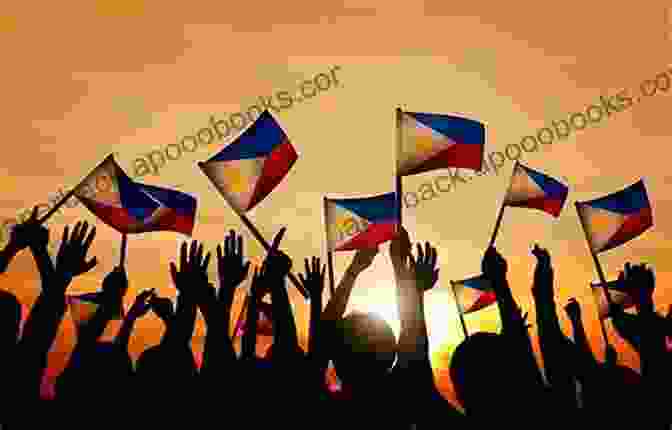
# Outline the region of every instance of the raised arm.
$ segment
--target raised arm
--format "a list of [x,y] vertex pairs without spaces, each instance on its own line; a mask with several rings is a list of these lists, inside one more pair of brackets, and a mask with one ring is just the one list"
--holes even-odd
[[377,247],[373,249],[358,249],[353,259],[342,278],[333,296],[329,300],[322,314],[322,321],[331,325],[340,320],[344,314],[356,281],[359,275],[371,265],[375,257],[379,251]]
[[531,253],[537,258],[532,291],[535,301],[539,341],[545,369],[546,378],[552,389],[556,404],[561,405],[563,409],[577,408],[573,365],[568,365],[568,358],[576,351],[563,333],[558,319],[554,294],[554,272],[548,251],[535,245]]
[[121,327],[115,339],[115,343],[121,347],[128,355],[128,348],[132,331],[137,320],[147,314],[151,307],[150,299],[154,294],[154,289],[146,290],[137,295],[133,304],[124,319]]
[[74,277],[90,271],[97,263],[96,258],[87,261],[87,254],[95,236],[95,227],[88,232],[88,222],[76,224],[71,236],[69,234],[69,227],[65,228],[59,250],[55,268],[52,264],[47,252],[48,230],[34,223],[22,231],[31,236],[30,246],[42,274],[42,291],[35,303],[25,323],[19,347],[23,362],[23,369],[26,373],[25,378],[25,385],[35,396],[39,395],[39,389],[43,375],[47,365],[47,357],[56,335],[66,309],[65,291]]
[[[46,230],[37,222],[38,206],[35,206],[29,219],[23,223],[15,225],[11,230],[10,239],[6,247],[0,251],[0,273],[4,273],[12,259],[22,250],[29,246],[35,237],[42,229]],[[43,233],[43,241],[48,241],[48,233]],[[43,268],[38,260],[38,268],[43,276]]]
[[493,246],[485,252],[482,263],[482,273],[492,284],[496,297],[502,323],[502,333],[516,350],[521,354],[521,359],[524,359],[529,373],[528,378],[539,388],[544,386],[543,378],[540,370],[537,365],[528,331],[526,320],[527,314],[523,315],[515,301],[510,289],[507,278],[508,265],[506,261]]
[[92,319],[85,324],[79,327],[77,342],[73,354],[79,354],[95,346],[98,340],[103,334],[107,325],[119,312],[122,306],[123,298],[128,289],[128,280],[124,267],[116,266],[114,270],[107,275],[103,281],[102,291],[100,295],[101,303]]

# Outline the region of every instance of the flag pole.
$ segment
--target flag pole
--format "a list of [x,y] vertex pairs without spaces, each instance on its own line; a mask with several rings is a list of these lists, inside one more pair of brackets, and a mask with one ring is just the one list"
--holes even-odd
[[[267,252],[272,248],[256,228],[244,214],[236,211],[243,222],[257,240],[264,248]],[[308,298],[308,294],[293,273],[289,272],[288,276],[290,280],[306,300]]]
[[126,254],[127,244],[127,234],[123,232],[121,240],[121,249],[120,262],[119,266],[123,268],[125,265]]
[[395,166],[396,174],[395,173],[396,181],[397,214],[399,226],[398,231],[400,230],[403,225],[402,221],[403,205],[402,206],[403,196],[402,177],[399,172],[399,159],[402,147],[402,109],[398,107],[396,109],[396,140],[397,152],[396,156],[397,160],[397,166]]
[[[245,214],[240,211],[236,209],[235,205],[231,204],[225,196],[225,199],[238,215],[247,228],[248,228],[255,238],[263,247],[267,252],[270,251],[271,247],[267,241],[263,237],[257,229],[246,216]],[[309,297],[307,292],[300,283],[294,274],[290,272],[287,276],[304,298],[305,300]],[[197,164],[200,169],[205,173],[205,171],[203,167],[205,163],[203,162],[198,162]]]
[[[598,258],[596,253],[595,253],[590,245],[590,240],[585,224],[584,220],[579,209],[579,202],[575,202],[575,206],[586,240],[589,250],[594,262],[600,281],[602,285],[603,289],[609,308],[611,307],[612,301],[608,290],[605,276]],[[603,318],[598,318],[600,322],[600,325],[605,344],[609,345],[609,343]]]
[[456,307],[458,311],[458,313],[463,331],[466,340],[469,336],[466,326],[463,313],[462,312],[459,305],[457,296],[454,285],[454,281],[451,280],[450,282]]
[[333,263],[333,253],[330,248],[329,236],[328,234],[329,226],[327,216],[328,205],[328,201],[327,196],[323,197],[324,210],[325,232],[326,241],[327,247],[327,261],[329,276],[330,300],[335,294],[335,287]]
[[[489,245],[489,248],[493,246],[495,242],[501,223],[506,205],[506,197],[508,196],[511,185],[512,179],[510,179],[509,190],[508,188],[499,210],[499,211]],[[518,160],[515,161],[512,177],[515,172],[515,170],[519,163]]]
[[[42,224],[48,220],[55,212],[59,210],[61,206],[67,202],[74,194],[79,185],[74,187],[67,193],[63,197],[59,202],[55,205],[42,217],[38,221],[39,224]],[[113,154],[110,154],[89,173],[89,175],[99,167],[103,164],[108,161],[109,158],[113,157]]]
[[502,201],[499,211],[495,225],[494,230],[491,237],[488,248],[492,247],[493,246],[497,236],[499,228],[500,227],[506,205]]

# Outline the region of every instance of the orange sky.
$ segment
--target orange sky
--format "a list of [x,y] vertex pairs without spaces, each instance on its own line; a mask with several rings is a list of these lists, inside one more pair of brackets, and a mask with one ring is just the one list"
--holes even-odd
[[[552,121],[563,118],[625,88],[631,88],[671,67],[664,58],[671,44],[667,2],[653,1],[646,6],[605,1],[565,2],[560,8],[529,1],[494,3],[345,1],[310,4],[293,0],[265,5],[196,1],[183,4],[135,0],[98,0],[41,4],[37,14],[30,3],[12,2],[0,11],[0,47],[3,53],[4,141],[1,216],[10,218],[19,210],[44,201],[61,186],[72,186],[111,152],[129,173],[135,159],[208,125],[210,116],[243,111],[260,96],[295,88],[297,83],[337,66],[340,85],[276,115],[298,151],[300,159],[285,180],[250,216],[268,239],[283,225],[289,226],[282,246],[300,263],[304,256],[323,255],[322,198],[392,192],[394,165],[394,107],[412,111],[451,113],[475,117],[487,124],[487,152],[501,150]],[[662,248],[672,209],[665,191],[670,182],[666,147],[672,128],[668,117],[670,93],[649,99],[523,159],[525,163],[566,181],[571,187],[569,204],[557,220],[538,212],[512,209],[505,215],[496,246],[510,260],[510,278],[516,299],[535,321],[529,293],[534,260],[529,251],[535,241],[550,249],[555,263],[559,305],[575,295],[584,306],[584,317],[600,358],[599,328],[587,284],[597,277],[572,204],[618,190],[644,176],[654,210],[655,227],[640,238],[600,258],[610,279],[626,260],[647,261],[657,269],[657,306],[664,310],[672,299],[663,287],[671,276],[665,269],[671,258]],[[482,178],[404,212],[405,223],[414,239],[432,241],[439,249],[441,285],[428,295],[428,314],[437,370],[447,368],[450,350],[462,337],[447,281],[477,274],[512,167],[509,162],[498,177]],[[144,176],[145,183],[182,189],[199,197],[199,214],[194,236],[213,249],[227,228],[245,229],[195,164],[214,154],[222,145],[211,145],[167,164],[158,176]],[[180,236],[170,233],[153,233],[129,238],[128,269],[132,292],[149,287],[171,296],[167,261],[175,258]],[[386,254],[381,254],[353,294],[351,309],[376,310],[394,320],[394,295]],[[93,291],[118,259],[119,235],[102,224],[92,251],[102,263],[70,288],[72,292]],[[0,287],[14,291],[28,307],[37,295],[40,284],[30,254],[24,254],[13,262]],[[160,339],[160,327],[154,317],[139,322],[131,344],[134,354]],[[51,361],[56,372],[72,346],[72,324],[67,317]],[[66,223],[95,218],[80,206],[50,221],[54,240]],[[490,308],[467,320],[471,330],[497,328],[496,311]],[[403,181],[408,192],[444,173],[432,172]],[[306,328],[306,308],[292,290],[302,334]],[[350,252],[335,256],[337,279],[349,262]],[[622,347],[622,360],[637,366],[633,351]],[[263,249],[248,236],[248,251],[258,257]],[[447,377],[441,372],[438,381],[450,398]],[[193,344],[200,351],[201,326]]]

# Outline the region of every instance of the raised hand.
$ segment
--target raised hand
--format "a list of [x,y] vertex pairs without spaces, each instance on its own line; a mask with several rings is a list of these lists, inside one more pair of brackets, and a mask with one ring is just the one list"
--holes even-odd
[[135,300],[128,313],[128,318],[138,319],[146,315],[151,308],[152,307],[150,299],[155,296],[155,289],[149,289],[143,291],[137,295]]
[[546,249],[538,246],[538,244],[535,244],[532,253],[537,259],[539,265],[545,268],[549,268],[551,265],[551,259],[550,255]]
[[581,322],[581,309],[579,304],[575,298],[570,298],[568,304],[564,308],[567,315],[571,322]]
[[553,272],[550,255],[546,249],[541,248],[535,243],[532,253],[537,259],[537,265],[535,269],[534,277],[533,292],[537,300],[542,299],[543,301],[553,297]]
[[378,247],[370,249],[358,249],[348,269],[351,273],[360,274],[365,270],[370,267],[375,257],[380,252]]
[[412,245],[408,231],[402,226],[400,226],[398,236],[391,241],[389,250],[390,254],[393,264],[400,264],[405,263],[407,258],[411,255]]
[[498,251],[493,247],[489,247],[487,251],[486,251],[482,260],[482,273],[488,278],[494,280],[499,280],[506,277],[508,266],[506,261]]
[[211,256],[210,252],[203,258],[203,245],[193,240],[189,249],[186,242],[182,243],[180,255],[180,266],[179,271],[174,262],[170,262],[170,270],[172,279],[176,288],[180,293],[189,294],[195,290],[201,293],[210,289],[210,285],[208,281],[207,269]]
[[424,252],[421,245],[417,243],[417,258],[414,258],[411,254],[409,257],[411,269],[416,281],[416,287],[421,291],[426,291],[432,288],[438,280],[439,269],[436,269],[437,259],[437,254],[436,249],[426,242]]
[[78,222],[75,226],[71,235],[69,235],[69,226],[65,227],[61,244],[58,251],[56,261],[56,272],[63,282],[61,285],[64,289],[74,277],[87,272],[97,265],[97,259],[94,257],[87,261],[87,256],[88,252],[96,233],[96,228],[94,227],[89,231],[87,222]]
[[313,257],[311,263],[306,257],[305,262],[305,277],[301,274],[298,275],[301,283],[305,290],[309,292],[310,297],[322,297],[325,283],[325,273],[326,265],[320,266],[320,259],[317,257]]
[[38,206],[35,206],[29,219],[22,223],[14,226],[11,233],[9,246],[18,251],[24,249],[29,246],[37,248],[47,248],[49,237],[49,230],[38,222]]
[[104,278],[102,286],[103,293],[112,300],[121,300],[125,295],[128,289],[128,280],[124,267],[118,266]]
[[163,321],[168,324],[173,321],[175,315],[173,303],[170,299],[154,295],[149,299],[149,304],[152,311]]
[[292,261],[290,257],[278,249],[279,243],[284,235],[286,228],[282,228],[275,236],[270,250],[264,263],[265,267],[266,276],[272,279],[283,279],[290,273],[292,266]]
[[236,236],[235,231],[231,230],[229,234],[225,239],[223,251],[221,245],[217,245],[217,263],[220,286],[219,293],[219,297],[224,303],[232,304],[236,288],[247,278],[250,266],[250,262],[244,259],[242,236]]
[[626,283],[626,288],[632,292],[635,296],[640,298],[639,303],[645,303],[650,302],[655,288],[655,277],[653,271],[644,264],[636,265],[631,265],[630,263],[626,263],[624,272],[619,277],[619,279],[624,279]]

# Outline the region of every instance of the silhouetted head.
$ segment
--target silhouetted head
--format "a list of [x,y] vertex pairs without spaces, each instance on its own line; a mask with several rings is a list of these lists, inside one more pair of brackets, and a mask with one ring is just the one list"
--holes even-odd
[[128,392],[132,381],[133,371],[132,361],[124,349],[111,342],[99,342],[94,347],[78,356],[73,358],[68,368],[59,378],[57,384],[57,397],[71,401],[88,401],[101,402],[110,401],[119,402],[124,394]]
[[525,380],[525,375],[530,375],[529,369],[525,367],[524,360],[507,341],[504,336],[492,333],[479,332],[471,335],[457,347],[451,360],[450,374],[458,399],[465,409],[468,415],[484,418],[491,417],[503,418],[515,416],[521,412],[522,408],[531,408],[528,397],[536,395],[528,388],[534,385],[533,381]]
[[0,290],[0,348],[4,348],[16,344],[18,337],[21,319],[21,305],[15,296],[11,293],[4,290]]
[[393,365],[396,357],[397,345],[393,330],[383,319],[374,314],[368,313],[353,313],[338,323],[334,334],[333,353],[333,359],[336,372],[343,383],[355,387],[373,386],[386,376]]
[[192,351],[186,346],[177,347],[160,344],[147,349],[141,355],[136,363],[136,379],[139,385],[150,391],[147,395],[170,396],[176,396],[175,387],[181,387],[180,392],[186,395],[193,395],[193,386],[196,382],[197,368]]

